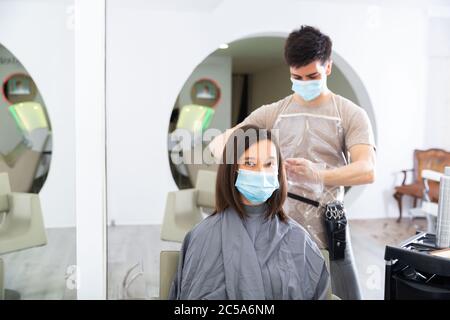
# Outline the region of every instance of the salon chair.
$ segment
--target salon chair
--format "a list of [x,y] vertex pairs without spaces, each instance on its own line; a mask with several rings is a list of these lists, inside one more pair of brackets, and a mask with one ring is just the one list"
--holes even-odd
[[167,300],[169,295],[170,289],[175,275],[177,270],[180,251],[160,251],[160,275],[159,300]]
[[[399,217],[397,222],[400,222],[402,217],[402,199],[404,195],[411,196],[414,200],[413,207],[416,207],[417,201],[418,200],[422,199],[424,190],[422,175],[423,170],[432,170],[438,172],[444,172],[444,168],[450,165],[450,152],[440,149],[430,149],[426,150],[414,150],[414,168],[410,169],[402,170],[403,176],[403,180],[400,186],[395,186],[395,192],[393,195],[397,202],[399,210]],[[439,195],[439,182],[430,181],[428,194],[431,202],[437,203]],[[406,183],[408,171],[413,173],[413,178],[410,183]]]
[[215,206],[215,198],[216,172],[200,170],[197,175],[196,184],[195,188],[169,192],[167,196],[165,210],[161,232],[161,239],[169,241],[182,242],[186,234],[198,223],[203,219],[203,214],[209,214]]
[[0,172],[8,173],[11,181],[11,189],[15,192],[28,192],[31,190],[33,183],[41,158],[41,153],[28,148],[25,140],[17,145],[13,150],[6,155],[0,154]]
[[[178,267],[179,251],[161,251],[160,256],[160,300],[167,300],[169,295],[170,289],[171,286]],[[328,270],[330,270],[329,254],[327,250],[321,250],[323,256],[324,256]],[[328,296],[328,300],[341,300],[340,298],[331,293],[331,286],[330,284]]]
[[[19,193],[11,192],[8,173],[0,173],[0,255],[18,251],[47,244],[47,239],[38,194]],[[16,299],[20,297],[17,293],[11,290],[5,290],[3,286],[4,282],[4,273],[3,262],[0,258],[0,299]]]
[[430,193],[429,180],[433,183],[439,183],[440,179],[443,174],[439,172],[431,170],[422,170],[421,174],[423,182],[423,195],[420,207],[410,209],[411,214],[413,217],[418,216],[425,216],[427,220],[427,233],[436,233],[436,226],[438,210],[438,203],[432,201],[432,196],[431,198]]
[[[206,145],[199,147],[195,148],[186,150],[183,153],[183,161],[185,164],[188,176],[191,182],[193,186],[197,184],[198,171],[212,171],[217,172],[219,166],[216,162],[212,154],[207,152],[209,149]],[[198,159],[203,160],[199,163]]]

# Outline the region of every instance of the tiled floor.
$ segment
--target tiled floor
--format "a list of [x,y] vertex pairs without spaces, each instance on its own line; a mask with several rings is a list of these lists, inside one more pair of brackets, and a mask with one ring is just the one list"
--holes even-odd
[[384,258],[385,246],[399,244],[404,240],[415,234],[416,230],[426,230],[426,221],[423,219],[414,219],[404,218],[401,223],[397,223],[395,219],[350,220],[352,239],[352,244],[359,275],[360,283],[364,299],[379,300],[384,298],[384,279],[385,265]]
[[[159,295],[159,255],[161,250],[176,250],[180,249],[180,243],[160,241],[160,225],[145,226],[117,226],[108,228],[108,297],[112,299],[135,298],[156,299]],[[5,276],[6,287],[20,291],[23,299],[76,299],[76,291],[68,287],[66,277],[69,267],[75,264],[75,228],[67,228],[63,229],[48,229],[49,242],[47,246],[27,250],[2,256],[6,269]],[[410,219],[406,218],[400,224],[393,219],[351,220],[352,242],[364,299],[383,299],[384,293],[384,249],[386,244],[396,244],[414,234],[417,226],[422,229],[426,226],[424,220],[415,220],[413,224]],[[136,274],[135,280],[130,283],[126,293],[123,288],[123,281],[127,273],[133,266],[137,267],[130,272],[130,279]],[[141,270],[143,275],[138,275]]]
[[28,249],[0,256],[4,260],[5,276],[5,287],[9,289],[19,291],[22,299],[52,299],[57,300],[66,299],[71,300],[76,299],[76,290],[70,284],[70,278],[65,278],[72,273],[73,267],[76,263],[76,255],[75,228],[59,228],[57,229],[47,229],[47,236],[48,242],[46,246]]

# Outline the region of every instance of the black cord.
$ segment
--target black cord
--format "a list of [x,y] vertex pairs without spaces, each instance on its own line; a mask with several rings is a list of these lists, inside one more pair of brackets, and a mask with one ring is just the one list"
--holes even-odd
[[321,206],[320,203],[320,202],[306,198],[296,194],[288,192],[288,197],[308,204],[314,206],[318,208]]

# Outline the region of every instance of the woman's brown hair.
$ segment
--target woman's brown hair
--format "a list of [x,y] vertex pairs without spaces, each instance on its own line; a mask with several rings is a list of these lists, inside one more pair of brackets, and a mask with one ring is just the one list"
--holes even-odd
[[273,136],[270,130],[264,129],[251,125],[246,125],[236,129],[230,136],[223,151],[222,160],[218,169],[216,184],[215,210],[213,214],[222,213],[225,209],[230,208],[234,209],[243,220],[246,216],[244,206],[241,199],[241,195],[235,186],[238,172],[239,160],[243,153],[252,145],[260,141],[267,140],[271,141],[275,145],[277,155],[279,188],[272,193],[271,197],[265,202],[268,206],[266,217],[271,218],[277,215],[281,221],[286,221],[287,217],[282,207],[287,195],[287,187],[284,167],[278,144],[273,140]]

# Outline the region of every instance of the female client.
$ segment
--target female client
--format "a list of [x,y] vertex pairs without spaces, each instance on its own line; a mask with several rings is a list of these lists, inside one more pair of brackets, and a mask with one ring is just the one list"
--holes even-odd
[[252,126],[244,126],[235,130],[228,140],[223,153],[222,161],[218,169],[216,188],[216,208],[214,213],[195,226],[186,236],[182,245],[178,269],[170,290],[169,299],[222,299],[239,300],[250,299],[254,300],[275,299],[326,299],[329,291],[330,279],[323,256],[315,243],[301,226],[286,215],[282,208],[287,192],[285,173],[279,149],[270,131]]

